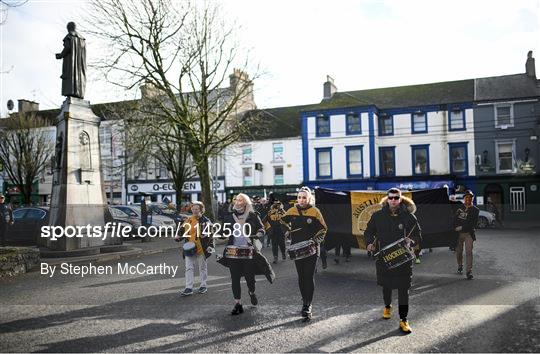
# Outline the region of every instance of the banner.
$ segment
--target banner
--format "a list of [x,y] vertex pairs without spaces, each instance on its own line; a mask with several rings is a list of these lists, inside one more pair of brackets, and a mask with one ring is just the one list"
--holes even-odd
[[[328,227],[328,232],[325,242],[326,249],[333,249],[339,242],[357,248],[365,249],[364,232],[372,214],[382,208],[380,202],[386,195],[386,191],[339,191],[321,188],[315,188],[316,206],[320,209]],[[455,242],[455,233],[453,229],[453,215],[446,188],[439,188],[419,191],[403,192],[403,195],[413,200],[417,206],[416,216],[422,229],[422,248],[441,247],[447,247]]]

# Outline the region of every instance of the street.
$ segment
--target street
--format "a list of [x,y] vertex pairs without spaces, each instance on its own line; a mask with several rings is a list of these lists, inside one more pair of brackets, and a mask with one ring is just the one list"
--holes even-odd
[[[398,331],[397,294],[393,294],[394,309],[391,320],[382,320],[382,290],[375,283],[375,265],[361,250],[353,250],[352,262],[335,265],[333,251],[329,252],[328,269],[322,270],[319,261],[312,321],[306,324],[300,321],[301,301],[293,261],[281,261],[275,266],[276,280],[272,285],[262,276],[257,277],[258,307],[250,306],[245,282],[242,286],[244,314],[230,317],[233,302],[228,269],[216,263],[213,257],[209,259],[208,293],[182,297],[178,294],[184,287],[184,264],[179,252],[172,250],[163,253],[126,260],[131,266],[143,262],[146,266],[163,264],[180,265],[175,278],[168,274],[130,275],[109,274],[80,276],[56,274],[52,277],[40,275],[39,270],[14,278],[0,280],[0,351],[5,352],[92,352],[97,351],[126,352],[351,352],[540,352],[540,263],[538,259],[540,244],[538,229],[510,230],[479,230],[474,247],[474,280],[469,281],[456,273],[455,254],[446,248],[438,248],[425,254],[420,265],[415,265],[410,300],[409,320],[413,333],[405,336]],[[271,259],[270,247],[263,251]],[[116,262],[98,264],[116,266]]]

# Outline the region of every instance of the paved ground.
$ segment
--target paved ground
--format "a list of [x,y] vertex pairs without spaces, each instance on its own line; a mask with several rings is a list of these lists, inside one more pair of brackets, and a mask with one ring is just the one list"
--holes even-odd
[[[468,281],[455,273],[454,253],[441,248],[425,256],[421,265],[415,266],[409,318],[414,333],[407,336],[400,335],[396,313],[390,321],[381,320],[382,298],[380,288],[376,285],[373,262],[358,250],[353,255],[351,263],[331,264],[329,269],[317,273],[313,322],[302,324],[298,314],[301,306],[294,264],[290,261],[280,262],[275,268],[278,279],[272,286],[263,278],[258,278],[257,287],[260,303],[258,307],[246,306],[244,314],[234,317],[228,315],[233,306],[228,270],[212,260],[209,267],[210,277],[208,294],[181,298],[178,293],[183,287],[183,264],[175,278],[165,275],[104,275],[80,276],[56,275],[52,278],[33,272],[17,278],[0,280],[0,351],[86,352],[90,351],[173,352],[199,351],[208,352],[332,352],[336,351],[401,352],[540,352],[540,262],[540,229],[480,231],[475,246],[475,280]],[[162,253],[100,264],[116,267],[117,263],[156,265],[164,262],[169,265],[181,264],[177,250],[169,250]]]

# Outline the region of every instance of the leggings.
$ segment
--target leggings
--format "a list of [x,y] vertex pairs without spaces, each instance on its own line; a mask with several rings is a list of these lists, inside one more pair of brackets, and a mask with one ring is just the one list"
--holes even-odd
[[317,254],[309,257],[298,260],[295,260],[295,264],[298,275],[298,282],[304,305],[311,305],[315,288],[314,277],[317,259],[318,258]]
[[[408,315],[409,289],[407,288],[398,288],[398,294],[399,314],[401,319],[405,321]],[[392,289],[383,287],[383,296],[384,302],[386,307],[390,307],[392,300]]]
[[240,281],[243,273],[245,279],[247,283],[248,288],[251,293],[255,293],[255,282],[254,267],[253,260],[247,259],[229,259],[229,268],[231,276],[232,286],[233,295],[235,300],[241,300],[241,286]]

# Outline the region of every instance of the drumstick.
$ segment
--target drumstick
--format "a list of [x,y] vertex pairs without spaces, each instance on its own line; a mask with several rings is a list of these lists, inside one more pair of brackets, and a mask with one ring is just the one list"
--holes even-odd
[[298,229],[290,230],[289,233],[291,233],[301,230],[301,228],[296,228]]

